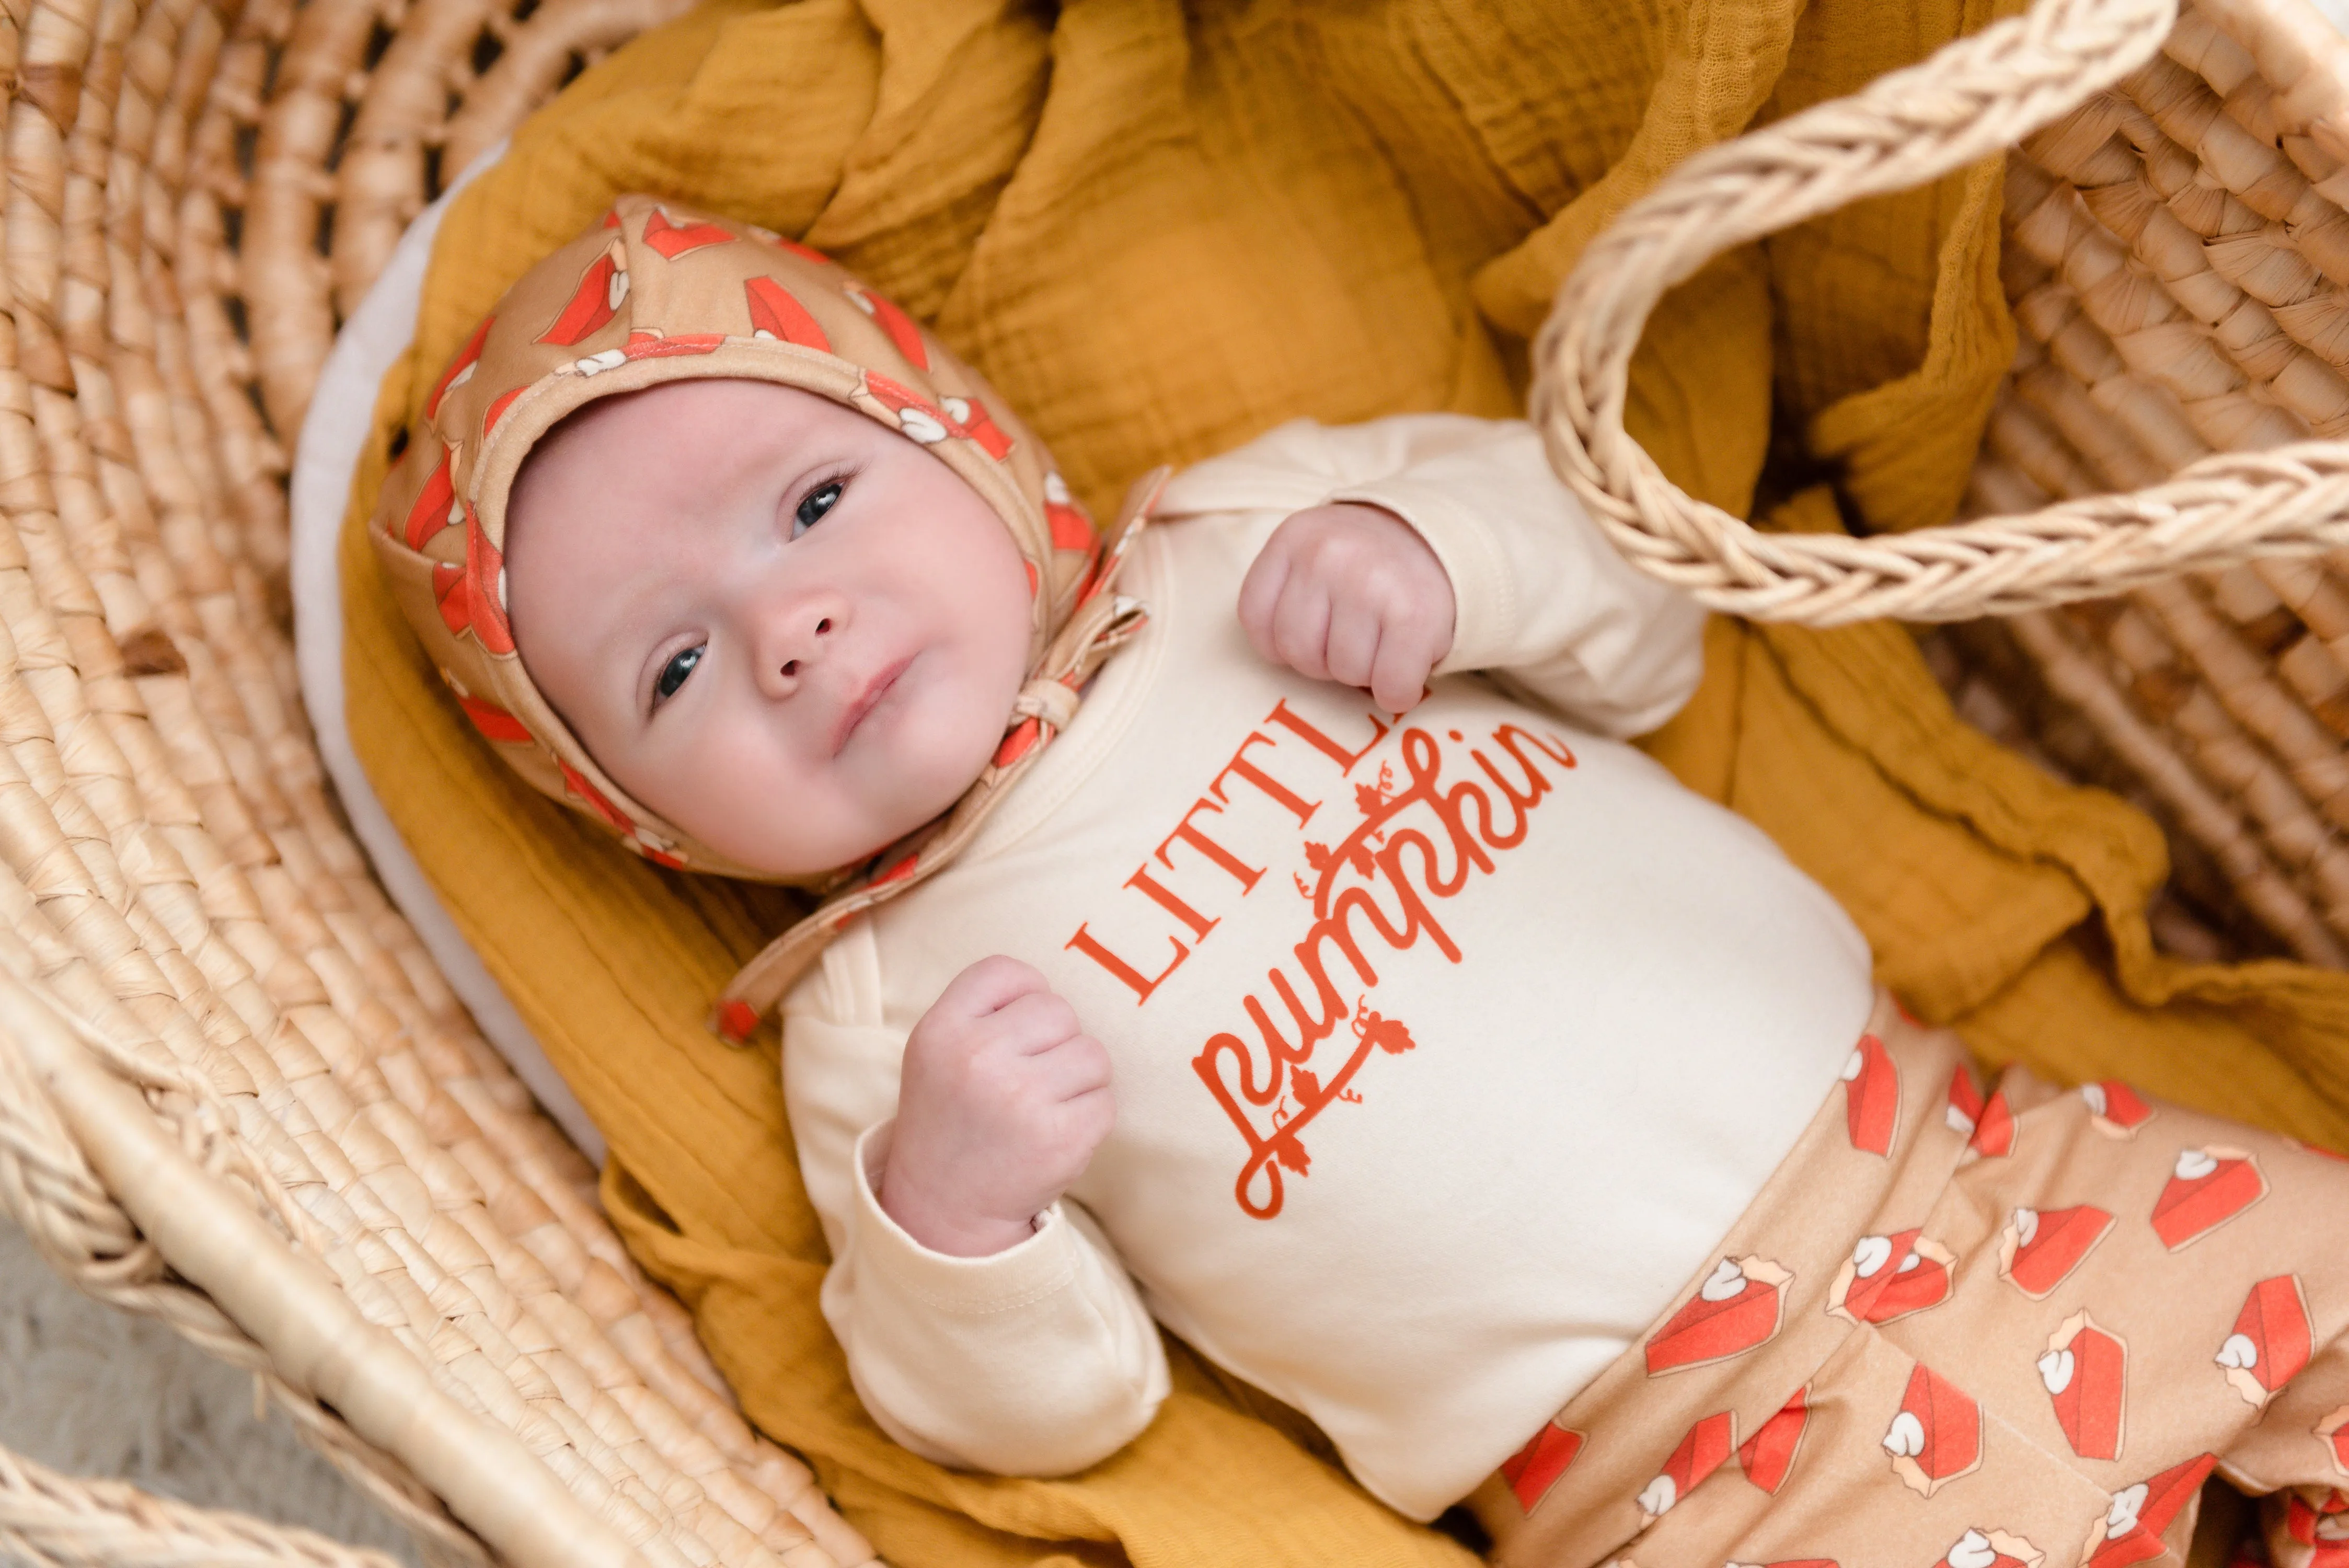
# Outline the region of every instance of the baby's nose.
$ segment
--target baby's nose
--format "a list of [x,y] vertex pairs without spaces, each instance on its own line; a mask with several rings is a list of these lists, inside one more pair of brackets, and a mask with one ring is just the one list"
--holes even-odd
[[[817,619],[809,633],[807,658],[821,656],[824,642],[833,630],[833,620],[828,616]],[[801,671],[802,661],[802,657],[795,656],[783,659],[779,672],[785,677],[796,677]]]
[[760,660],[763,680],[780,695],[788,695],[828,655],[846,624],[849,607],[833,594],[799,596],[793,603],[777,608],[767,617]]

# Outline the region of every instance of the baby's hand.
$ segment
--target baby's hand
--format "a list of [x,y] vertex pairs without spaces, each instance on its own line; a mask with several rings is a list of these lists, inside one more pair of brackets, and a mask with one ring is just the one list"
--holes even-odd
[[1448,575],[1432,550],[1408,524],[1381,508],[1337,502],[1295,513],[1278,526],[1251,567],[1239,592],[1238,616],[1251,644],[1260,655],[1313,679],[1329,679],[1367,690],[1381,709],[1399,714],[1421,700],[1431,671],[1452,648],[1456,602]]
[[914,1239],[931,1250],[958,1256],[986,1256],[1007,1249],[1031,1234],[1034,1218],[1080,1176],[1115,1120],[1109,1060],[1103,1047],[1081,1031],[1074,1012],[1031,966],[996,955],[969,965],[949,984],[912,1031],[904,1057],[896,1127],[877,1193],[882,1208]]

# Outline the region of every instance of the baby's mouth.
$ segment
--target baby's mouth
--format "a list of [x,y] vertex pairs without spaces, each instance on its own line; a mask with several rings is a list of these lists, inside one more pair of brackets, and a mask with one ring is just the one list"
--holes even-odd
[[871,676],[843,708],[835,720],[831,738],[831,755],[837,757],[864,721],[895,686],[914,660],[914,655],[908,655],[882,668]]

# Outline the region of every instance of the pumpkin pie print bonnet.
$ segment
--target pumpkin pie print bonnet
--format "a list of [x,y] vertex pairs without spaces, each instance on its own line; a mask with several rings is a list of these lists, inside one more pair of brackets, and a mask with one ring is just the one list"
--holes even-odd
[[[423,421],[385,486],[369,531],[395,596],[475,729],[531,785],[604,825],[637,854],[666,866],[766,881],[802,880],[827,895],[821,907],[767,947],[730,985],[711,1017],[721,1035],[741,1040],[851,916],[916,884],[951,861],[991,807],[1074,713],[1083,681],[1141,622],[1141,607],[1106,590],[1161,475],[1138,486],[1118,527],[1101,539],[1039,444],[986,383],[895,305],[818,253],[755,226],[632,195],[520,279],[475,330],[425,399]],[[1033,597],[1029,674],[991,765],[946,815],[863,864],[809,879],[778,879],[725,860],[631,798],[604,773],[533,684],[516,651],[506,614],[503,551],[507,503],[518,470],[537,438],[588,400],[688,377],[765,379],[818,394],[862,412],[923,445],[967,481],[1003,521],[1026,562]]]

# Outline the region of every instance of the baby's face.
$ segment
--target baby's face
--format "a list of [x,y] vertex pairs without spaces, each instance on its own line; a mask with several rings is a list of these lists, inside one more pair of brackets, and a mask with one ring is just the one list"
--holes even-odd
[[510,621],[527,671],[590,753],[621,788],[718,852],[770,875],[805,875],[854,862],[947,810],[989,762],[1025,675],[1031,611],[1026,568],[1002,520],[944,463],[873,418],[813,394],[763,382],[700,378],[598,400],[559,427],[526,462],[510,501],[506,557]]

